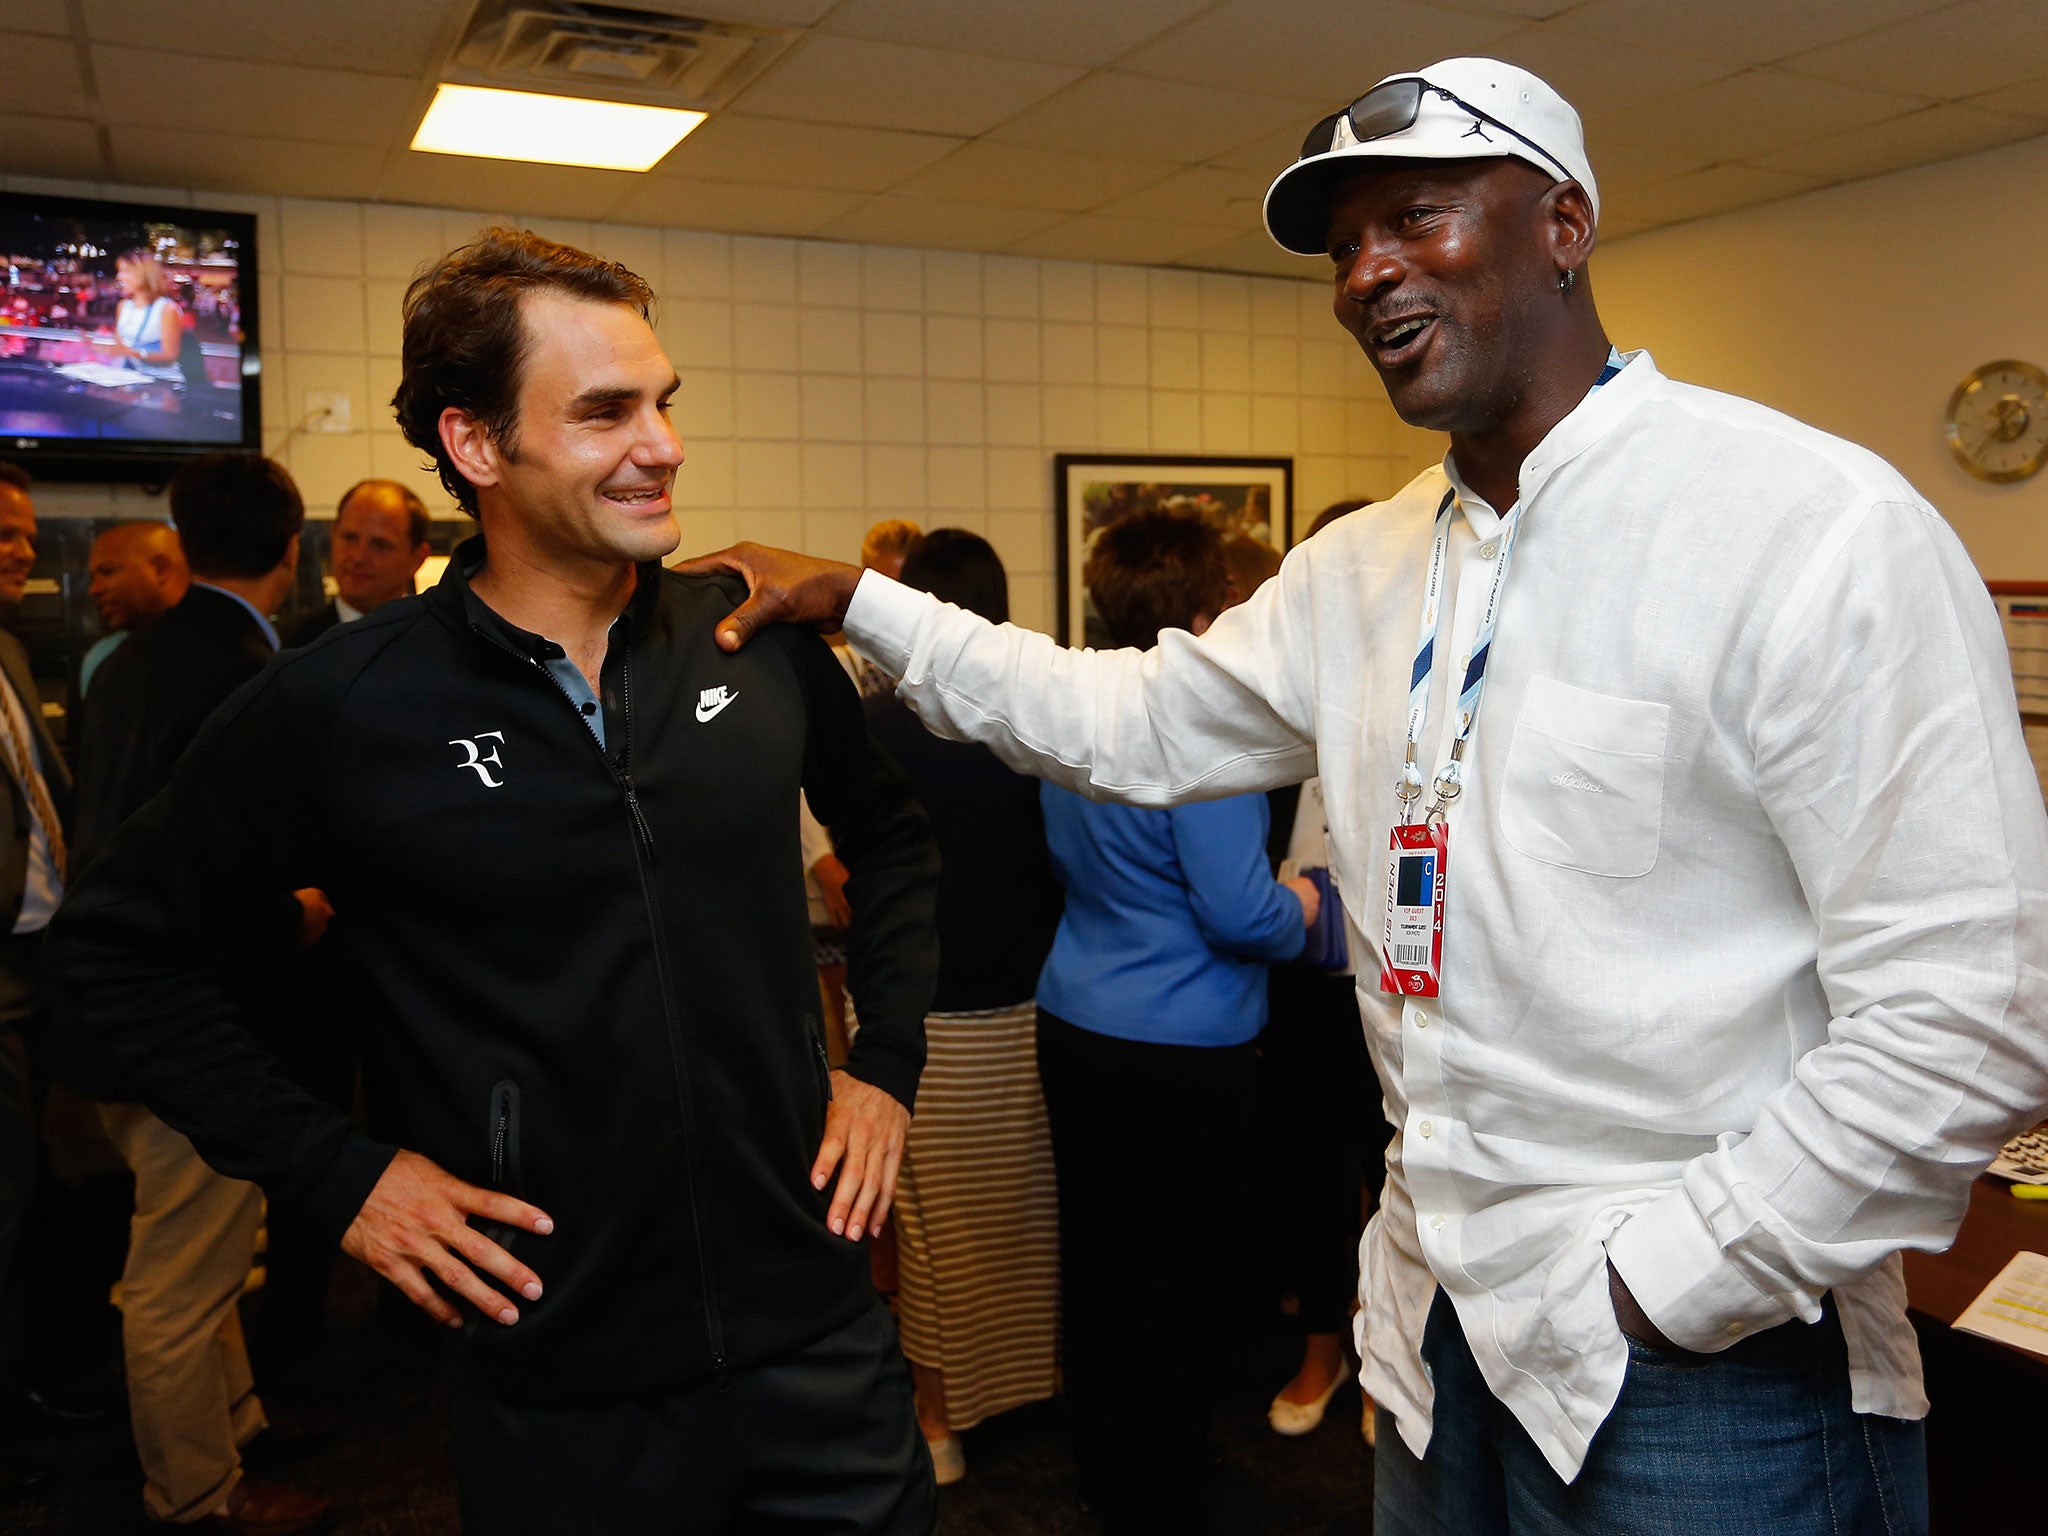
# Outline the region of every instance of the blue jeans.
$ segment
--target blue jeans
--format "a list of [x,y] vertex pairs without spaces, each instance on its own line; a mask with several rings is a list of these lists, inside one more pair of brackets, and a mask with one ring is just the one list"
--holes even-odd
[[1417,1461],[1387,1418],[1377,1439],[1374,1531],[1377,1536],[1826,1536],[1926,1536],[1928,1521],[1925,1449],[1922,1423],[1853,1412],[1842,1331],[1831,1302],[1817,1326],[1793,1321],[1710,1356],[1661,1350],[1629,1340],[1629,1366],[1617,1404],[1596,1435],[1578,1478],[1561,1481],[1514,1417],[1495,1399],[1476,1365],[1449,1300],[1440,1291],[1427,1321],[1423,1351],[1435,1385],[1434,1430],[1426,1458]]

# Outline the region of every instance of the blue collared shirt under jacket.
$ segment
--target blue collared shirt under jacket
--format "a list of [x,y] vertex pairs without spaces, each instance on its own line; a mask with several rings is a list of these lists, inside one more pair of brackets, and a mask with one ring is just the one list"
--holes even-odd
[[1298,956],[1306,939],[1300,899],[1274,881],[1265,853],[1270,813],[1264,795],[1247,794],[1165,810],[1096,803],[1048,783],[1041,788],[1046,834],[1054,865],[1066,889],[1066,908],[1037,988],[1039,1005],[1060,1018],[1095,1033],[1150,1043],[1219,1047],[1247,1042],[1261,1031],[1267,1016],[1266,966]]

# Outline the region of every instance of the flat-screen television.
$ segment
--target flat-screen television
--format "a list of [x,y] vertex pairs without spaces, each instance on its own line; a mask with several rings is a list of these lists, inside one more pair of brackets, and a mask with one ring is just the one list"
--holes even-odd
[[255,219],[240,213],[0,192],[0,453],[52,478],[162,479],[183,455],[222,449],[260,449],[260,364],[256,342]]

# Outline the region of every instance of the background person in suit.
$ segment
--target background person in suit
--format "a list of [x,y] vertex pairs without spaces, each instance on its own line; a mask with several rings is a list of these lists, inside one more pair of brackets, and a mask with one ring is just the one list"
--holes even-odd
[[181,601],[190,583],[190,574],[176,530],[166,522],[138,520],[114,525],[97,536],[88,557],[89,593],[108,632],[88,650],[80,665],[79,694],[82,699],[100,665],[132,633],[152,623]]
[[[35,1184],[38,1161],[37,1115],[24,1036],[42,1009],[42,933],[62,896],[66,857],[64,828],[70,805],[71,780],[44,723],[26,652],[16,637],[0,628],[0,756],[5,762],[6,814],[0,814],[0,964],[0,1401],[11,1410],[19,1397],[20,1240]],[[36,522],[28,475],[12,464],[0,463],[0,615],[10,614],[21,602],[35,557]],[[0,1441],[0,1498],[40,1481],[46,1469],[33,1457]]]
[[330,565],[337,589],[335,598],[310,614],[302,615],[279,626],[284,648],[302,647],[338,623],[350,622],[397,598],[414,595],[416,576],[429,555],[429,512],[419,496],[399,482],[369,478],[346,490],[339,502],[331,542]]
[[[159,1120],[108,1063],[73,1053],[72,1086],[96,1101],[109,1138],[136,1176],[135,1205],[121,1287],[124,1347],[133,1431],[145,1478],[144,1505],[151,1518],[275,1536],[304,1529],[324,1513],[328,1501],[244,1475],[240,1451],[268,1422],[254,1386],[237,1307],[263,1212],[257,1187],[213,1172],[182,1135]],[[170,507],[194,577],[184,600],[105,663],[81,713],[78,851],[87,863],[131,814],[169,784],[176,764],[208,715],[266,664],[279,646],[270,618],[294,580],[305,510],[297,488],[281,465],[249,454],[215,454],[189,462],[170,485]],[[284,958],[318,938],[329,913],[319,891],[280,892],[243,932],[224,936],[252,990],[274,982]]]

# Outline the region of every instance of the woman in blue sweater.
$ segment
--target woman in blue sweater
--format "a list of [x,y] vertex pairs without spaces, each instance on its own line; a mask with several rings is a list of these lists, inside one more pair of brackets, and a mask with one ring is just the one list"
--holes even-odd
[[[1312,884],[1274,882],[1266,858],[1267,800],[1254,794],[1162,811],[1095,803],[1048,784],[1041,792],[1048,845],[1067,905],[1037,988],[1039,1067],[1052,1133],[1059,1192],[1066,1393],[1086,1494],[1110,1531],[1199,1532],[1204,1524],[1204,1446],[1213,1393],[1210,1354],[1241,1240],[1256,1091],[1253,1042],[1266,1021],[1266,965],[1298,955],[1318,904]],[[1099,533],[1084,572],[1091,598],[1116,644],[1148,649],[1169,626],[1200,634],[1224,604],[1227,583],[1217,531],[1191,515],[1145,509],[1120,518]]]

